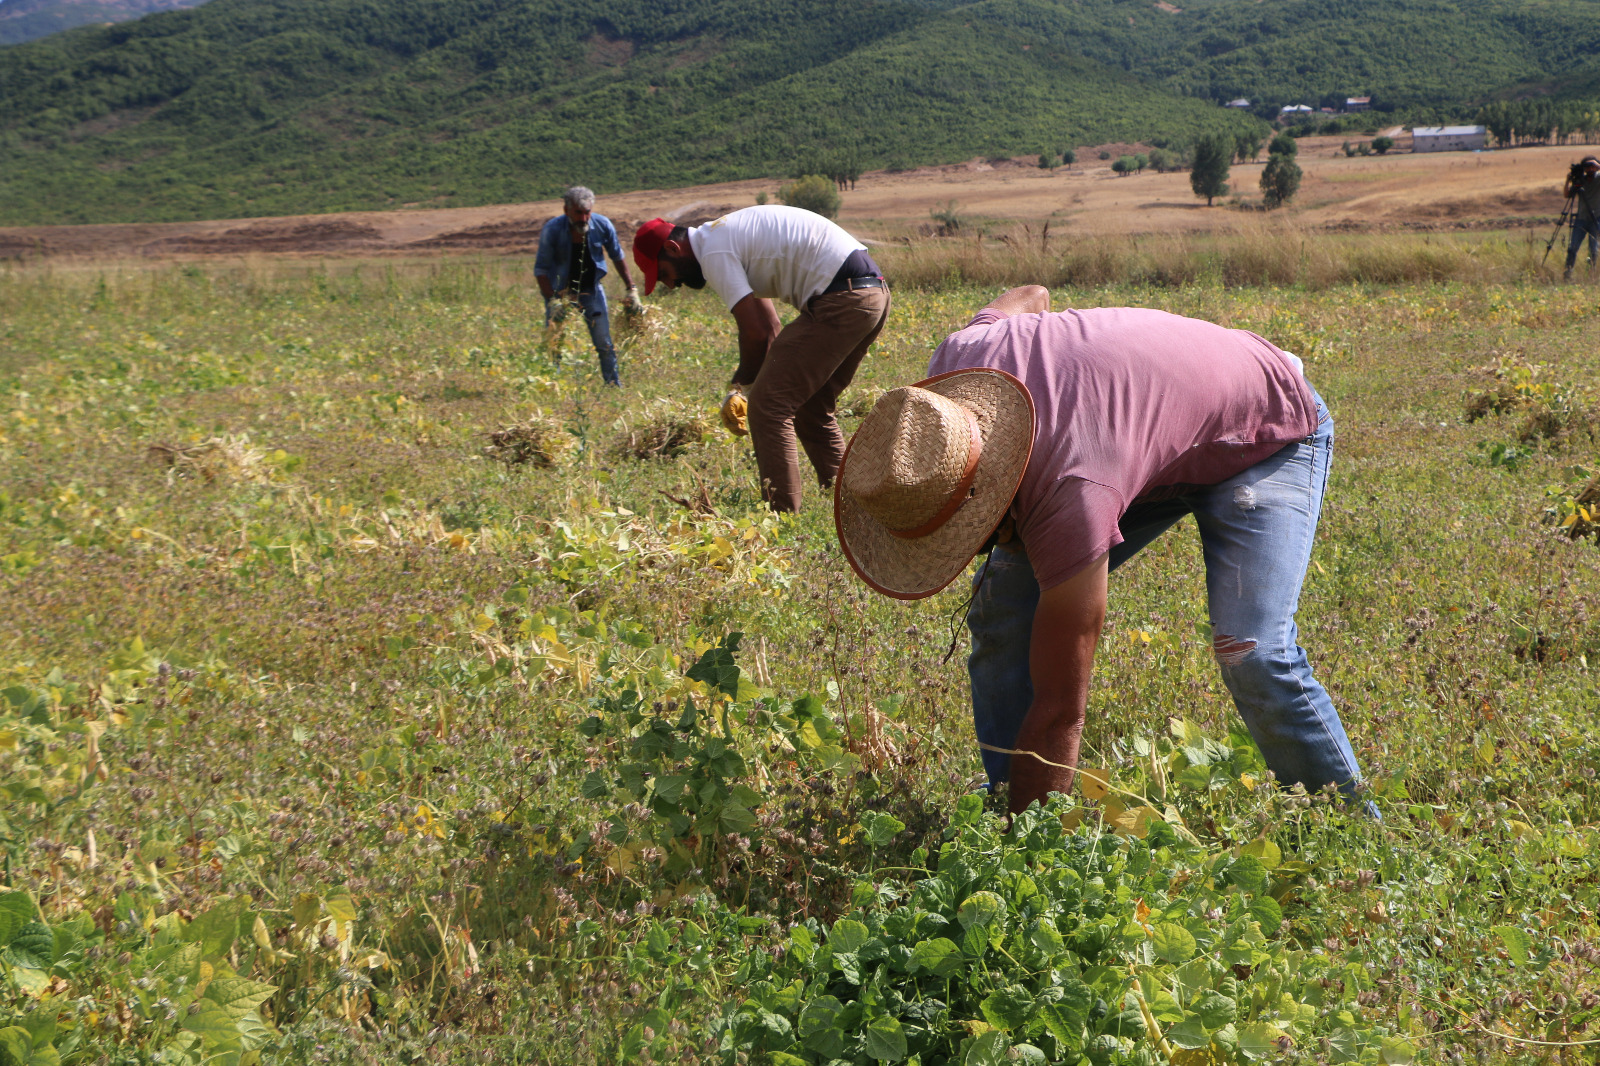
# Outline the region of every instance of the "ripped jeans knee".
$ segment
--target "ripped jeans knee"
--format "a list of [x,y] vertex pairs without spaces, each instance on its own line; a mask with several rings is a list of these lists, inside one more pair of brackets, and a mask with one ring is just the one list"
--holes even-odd
[[1216,632],[1213,638],[1213,652],[1220,665],[1226,668],[1240,666],[1257,646],[1256,641]]

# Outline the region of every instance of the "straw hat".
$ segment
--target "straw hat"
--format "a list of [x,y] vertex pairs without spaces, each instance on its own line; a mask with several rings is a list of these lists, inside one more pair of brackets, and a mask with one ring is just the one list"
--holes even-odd
[[849,444],[835,483],[835,520],[840,542],[852,567],[874,590],[899,599],[917,599],[937,593],[956,578],[999,524],[1012,501],[1031,455],[1035,409],[1026,387],[1012,375],[990,368],[953,371],[885,394],[862,423]]

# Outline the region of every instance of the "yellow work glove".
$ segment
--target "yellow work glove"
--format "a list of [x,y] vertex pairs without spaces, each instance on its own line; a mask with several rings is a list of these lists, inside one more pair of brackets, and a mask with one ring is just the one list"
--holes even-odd
[[735,385],[729,392],[722,403],[720,411],[722,422],[730,432],[738,436],[748,436],[747,401],[741,389]]

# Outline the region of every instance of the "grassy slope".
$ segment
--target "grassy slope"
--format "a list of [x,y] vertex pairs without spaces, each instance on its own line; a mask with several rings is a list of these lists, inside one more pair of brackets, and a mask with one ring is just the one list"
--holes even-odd
[[341,0],[310,6],[277,0],[224,0],[201,8],[0,50],[0,147],[13,162],[0,177],[0,222],[164,219],[388,206],[415,201],[472,204],[542,196],[575,179],[609,190],[783,172],[806,150],[854,149],[868,165],[933,161],[1113,139],[1189,140],[1207,127],[1244,120],[1203,103],[1242,94],[1269,102],[1368,91],[1392,103],[1455,107],[1528,79],[1580,79],[1595,65],[1597,0],[1559,0],[1534,8],[1485,0],[1444,8],[1425,0],[1345,5],[1299,0],[1266,11],[1224,0],[1204,0],[1173,16],[1131,0],[1062,5],[1036,0],[988,0],[960,5],[891,0],[752,5],[700,0],[661,5],[622,0],[581,8],[540,0],[471,0],[449,5]]
[[[93,1046],[163,1047],[177,1029],[130,988],[155,933],[143,916],[207,910],[240,893],[263,915],[272,950],[242,938],[232,961],[270,984],[286,1061],[613,1061],[627,1021],[656,1003],[679,1019],[657,1061],[696,1061],[705,1017],[740,988],[733,968],[748,950],[782,942],[761,919],[702,958],[685,938],[718,922],[716,898],[772,907],[784,919],[838,914],[853,877],[903,877],[975,772],[961,659],[941,660],[960,589],[909,606],[866,595],[836,554],[826,504],[814,495],[795,522],[762,525],[747,448],[725,438],[673,460],[637,463],[612,446],[667,400],[708,411],[727,372],[729,321],[703,293],[669,301],[670,334],[623,356],[624,391],[606,394],[581,343],[558,369],[539,345],[527,263],[299,273],[190,268],[87,276],[19,272],[0,291],[0,677],[48,692],[48,737],[2,702],[7,787],[39,782],[56,802],[7,806],[4,841],[11,884],[38,894],[52,923],[104,913],[111,939],[42,1003]],[[1284,880],[1291,942],[1339,969],[1313,1031],[1327,1032],[1338,1010],[1406,1032],[1435,1061],[1528,1062],[1475,1025],[1545,1040],[1579,1039],[1596,997],[1595,793],[1596,550],[1555,540],[1538,522],[1543,490],[1584,452],[1539,454],[1510,471],[1473,460],[1515,422],[1462,423],[1460,396],[1497,352],[1516,351],[1562,383],[1594,381],[1593,294],[1492,273],[1515,255],[1488,241],[1457,265],[1476,281],[1398,286],[1062,289],[1056,305],[1145,304],[1252,329],[1304,355],[1339,424],[1338,458],[1300,616],[1301,636],[1342,710],[1388,822],[1351,828],[1234,781],[1169,796],[1187,823],[1219,853],[1262,835],[1316,869]],[[619,689],[639,650],[541,620],[584,608],[682,655],[736,627],[765,652],[772,694],[824,693],[840,718],[894,697],[900,708],[866,778],[810,777],[774,823],[822,842],[796,866],[792,850],[706,870],[707,896],[673,903],[666,873],[567,864],[565,846],[607,813],[577,793],[584,774],[620,756],[579,736],[587,698]],[[1142,788],[1130,741],[1182,715],[1219,737],[1234,719],[1203,636],[1203,568],[1191,528],[1176,529],[1115,576],[1084,756]],[[856,392],[920,377],[931,345],[993,291],[904,289]],[[260,480],[168,478],[146,447],[240,432],[291,455]],[[561,470],[507,469],[480,457],[484,431],[540,409],[584,446]],[[355,947],[389,958],[353,976],[317,906],[341,887],[353,894]],[[892,809],[913,831],[870,855],[852,826],[867,807]],[[99,745],[108,780],[83,787],[83,716],[114,723]],[[1532,951],[1571,952],[1542,969],[1512,964],[1496,927],[1521,931]],[[676,963],[644,947],[652,906],[675,933]],[[692,520],[660,493],[692,497],[702,485],[724,517]],[[793,763],[755,747],[772,780],[792,788]],[[1439,241],[1376,249],[1426,266]],[[498,641],[521,648],[524,675],[494,667]],[[115,1026],[119,999],[153,1022]],[[1324,251],[1357,262],[1365,245],[1333,242]],[[0,1008],[40,1018],[32,998],[11,997]],[[85,859],[86,829],[99,835],[99,865]]]

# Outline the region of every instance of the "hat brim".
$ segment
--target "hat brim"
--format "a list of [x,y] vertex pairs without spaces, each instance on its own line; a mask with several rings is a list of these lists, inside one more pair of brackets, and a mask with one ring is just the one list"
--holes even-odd
[[1002,520],[1013,499],[1032,452],[1035,421],[1033,400],[1024,384],[1006,372],[990,368],[973,368],[949,372],[915,383],[915,387],[935,392],[959,403],[975,415],[983,444],[970,496],[946,523],[927,536],[909,539],[896,536],[843,491],[845,469],[850,461],[848,447],[835,481],[834,510],[839,541],[852,568],[873,590],[898,599],[911,600],[932,596],[958,577]]

